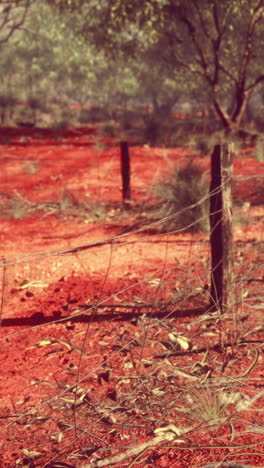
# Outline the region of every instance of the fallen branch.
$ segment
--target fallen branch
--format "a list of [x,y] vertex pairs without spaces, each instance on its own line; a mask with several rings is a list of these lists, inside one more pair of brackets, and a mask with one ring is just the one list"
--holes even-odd
[[151,440],[133,447],[118,455],[85,465],[81,468],[97,468],[109,465],[117,464],[125,459],[136,455],[136,456],[150,448],[158,445],[163,442],[169,441],[173,441],[176,436],[176,434],[172,432],[167,432],[163,434],[155,437]]

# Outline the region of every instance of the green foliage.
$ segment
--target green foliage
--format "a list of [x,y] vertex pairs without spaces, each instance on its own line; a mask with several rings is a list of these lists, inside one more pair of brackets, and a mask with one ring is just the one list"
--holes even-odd
[[[37,124],[42,123],[42,113],[48,113],[56,125],[67,121],[71,116],[64,117],[66,107],[72,103],[80,105],[80,123],[90,122],[89,111],[81,110],[88,104],[102,109],[108,120],[116,108],[126,107],[126,102],[133,98],[138,91],[138,82],[127,60],[114,61],[106,59],[103,51],[99,52],[91,45],[87,45],[84,40],[75,32],[75,28],[66,26],[65,20],[72,21],[71,15],[64,14],[62,19],[44,2],[39,0],[34,3],[27,18],[24,29],[16,34],[0,52],[0,93],[5,97],[13,95],[17,101],[21,100],[27,103],[28,109],[15,115],[13,120],[21,120],[33,121]],[[7,121],[6,112],[2,111],[2,119]],[[75,106],[75,118],[79,116]],[[57,105],[56,109],[52,105],[55,101]],[[95,121],[95,117],[91,116],[91,121]],[[58,104],[61,109],[58,113]]]
[[12,94],[8,94],[8,92],[5,96],[5,94],[1,94],[0,97],[0,115],[1,123],[2,125],[7,123],[8,121],[12,119],[12,117],[16,104],[17,100],[15,96]]
[[256,159],[261,162],[263,162],[264,160],[264,134],[262,134],[258,136],[256,142],[256,150],[255,148]]
[[[110,0],[106,2],[86,2],[74,1],[70,3],[70,9],[79,24],[78,32],[90,42],[94,43],[98,50],[104,50],[107,55],[116,59],[121,56],[133,58],[137,63],[142,62],[148,65],[150,82],[155,74],[160,72],[163,80],[162,89],[164,89],[164,78],[173,72],[173,82],[179,77],[188,84],[189,89],[202,87],[207,100],[211,101],[223,126],[233,132],[238,130],[250,95],[259,84],[264,82],[261,57],[264,44],[264,5],[256,0],[224,0],[220,2],[216,0],[189,0],[145,0],[144,5],[138,0],[123,3],[118,0]],[[70,2],[57,0],[56,4],[66,10]]]
[[219,142],[219,134],[215,133],[213,133],[209,136],[203,136],[194,133],[187,141],[187,146],[193,148],[196,153],[200,156],[206,156],[210,155],[214,148],[215,144]]
[[[143,104],[151,110],[139,122],[145,130],[145,140],[153,144],[175,140],[174,135],[170,128],[169,119],[174,106],[184,99],[191,103],[191,108],[214,108],[224,127],[239,127],[247,100],[258,84],[258,90],[264,79],[260,57],[264,42],[263,9],[256,0],[224,0],[220,3],[216,0],[189,0],[146,0],[143,5],[141,1],[122,2],[115,0],[104,2],[69,0],[44,1],[34,0],[30,6],[23,29],[17,31],[0,51],[0,95],[13,96],[18,100],[29,101],[32,96],[45,102],[48,111],[38,106],[34,113],[31,105],[32,119],[37,124],[42,121],[41,114],[45,113],[54,114],[55,124],[69,120],[58,117],[50,105],[55,99],[64,105],[78,102],[82,110],[87,104],[104,108],[108,117],[114,117],[124,130],[130,130],[130,124],[125,112],[135,111],[138,105]],[[80,122],[85,123],[90,120],[87,111],[80,111]],[[10,112],[2,111],[2,120],[10,120]]]
[[23,26],[31,5],[35,0],[18,0],[14,1],[6,0],[0,2],[0,19],[1,17],[0,26],[0,46],[8,42],[12,36],[14,36]]
[[101,107],[96,106],[88,109],[81,109],[80,115],[79,118],[79,122],[82,124],[92,123],[104,121],[105,119],[105,113],[103,108]]
[[207,201],[208,185],[201,169],[190,161],[185,167],[175,170],[173,174],[165,181],[156,187],[155,192],[159,199],[159,216],[164,217],[164,221],[159,228],[163,232],[170,232],[178,229],[191,231],[206,230],[208,226],[208,205]]
[[35,96],[32,95],[28,97],[27,101],[25,106],[22,106],[18,109],[16,109],[16,123],[28,124],[34,126],[37,124],[39,114],[43,112],[49,112],[49,107],[48,107],[44,96],[40,94]]
[[[29,107],[36,115],[38,111],[46,112],[46,107],[53,101],[58,99],[62,104],[66,101],[73,100],[86,102],[90,89],[92,95],[97,81],[96,73],[91,70],[95,61],[92,53],[83,42],[76,38],[66,27],[60,18],[56,17],[45,2],[37,1],[31,9],[24,27],[23,31],[18,32],[0,52],[0,75],[1,79],[0,92],[4,96],[13,95],[19,100],[26,101]],[[97,54],[97,61],[103,65],[102,57]]]
[[[75,110],[66,104],[64,104],[57,107],[57,109],[53,110],[53,119],[52,123],[50,126],[55,129],[60,129],[58,130],[66,129],[72,126],[74,126],[78,124],[78,115]],[[54,110],[56,110],[56,112],[54,112]]]

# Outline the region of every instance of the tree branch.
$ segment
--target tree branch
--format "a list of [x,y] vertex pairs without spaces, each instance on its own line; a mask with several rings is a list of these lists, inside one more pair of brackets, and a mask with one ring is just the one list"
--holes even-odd
[[207,28],[202,15],[201,9],[199,7],[198,0],[193,0],[195,6],[199,17],[200,22],[203,32],[208,39],[213,40],[213,38],[210,32]]
[[246,42],[242,58],[241,63],[239,74],[238,85],[240,89],[243,89],[245,86],[247,70],[249,63],[251,59],[252,51],[252,39],[255,29],[256,25],[259,20],[264,14],[264,0],[260,0],[257,6],[255,7],[254,12],[248,27],[247,33]]
[[229,77],[231,81],[233,81],[236,86],[238,85],[238,81],[232,73],[223,66],[223,64],[219,63],[219,69]]
[[230,126],[231,120],[230,116],[221,104],[217,98],[215,92],[213,98],[213,103],[216,111],[222,122],[223,123],[225,128],[227,128]]
[[25,21],[29,8],[34,1],[35,0],[16,0],[18,1],[10,0],[6,0],[2,2],[0,10],[0,14],[2,14],[2,21],[0,25],[0,30],[3,34],[3,37],[0,37],[0,44],[7,42],[14,32],[19,29]]
[[203,51],[197,39],[194,25],[192,23],[188,17],[184,15],[182,15],[180,19],[186,26],[189,32],[192,41],[194,46],[195,46],[197,52],[200,60],[197,59],[197,61],[198,65],[202,68],[203,72],[201,74],[207,81],[211,86],[213,85],[213,81],[209,73],[208,72],[208,64],[203,53]]
[[260,82],[264,81],[264,75],[260,75],[254,82],[245,89],[245,91],[249,91],[249,92],[253,91],[253,90]]

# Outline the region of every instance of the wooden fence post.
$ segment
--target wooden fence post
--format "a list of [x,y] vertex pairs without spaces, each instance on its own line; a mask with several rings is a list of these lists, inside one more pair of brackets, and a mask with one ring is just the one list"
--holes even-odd
[[128,208],[130,207],[131,196],[130,179],[130,159],[128,143],[124,141],[120,141],[121,155],[121,166],[122,186],[123,207]]
[[233,267],[233,241],[232,218],[232,192],[231,188],[232,180],[232,155],[230,142],[224,144],[215,146],[211,158],[211,174],[210,197],[210,232],[211,254],[211,289],[210,293],[211,301],[211,307],[221,311],[222,313],[233,308],[234,302]]

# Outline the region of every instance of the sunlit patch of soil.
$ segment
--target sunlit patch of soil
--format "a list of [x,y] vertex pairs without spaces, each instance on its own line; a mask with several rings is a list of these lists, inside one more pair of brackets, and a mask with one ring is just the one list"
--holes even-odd
[[[97,222],[86,217],[46,211],[15,219],[10,216],[0,220],[2,254],[2,326],[0,331],[2,363],[0,388],[1,456],[0,466],[42,467],[61,462],[77,467],[110,458],[108,466],[114,465],[110,457],[120,456],[116,466],[127,466],[134,461],[137,467],[167,467],[182,468],[231,460],[255,466],[263,466],[263,377],[262,254],[263,230],[261,222],[264,207],[250,198],[258,183],[243,184],[239,178],[263,174],[263,166],[247,154],[244,164],[240,155],[235,161],[235,196],[242,199],[235,212],[235,309],[224,317],[208,311],[210,272],[210,250],[207,236],[199,234],[150,235],[146,232],[118,237],[130,221],[128,214],[106,212],[105,218]],[[104,141],[109,147],[99,147],[90,129],[58,135],[27,130],[24,140],[13,130],[4,135],[11,140],[0,147],[4,170],[1,174],[1,196],[17,196],[34,203],[57,202],[65,197],[65,188],[77,198],[111,201],[115,210],[121,202],[119,155],[119,147]],[[132,147],[132,199],[141,204],[151,197],[150,187],[177,164],[183,164],[190,155],[187,150]],[[197,162],[208,172],[209,158],[196,158]],[[158,445],[151,443],[160,436]]]

